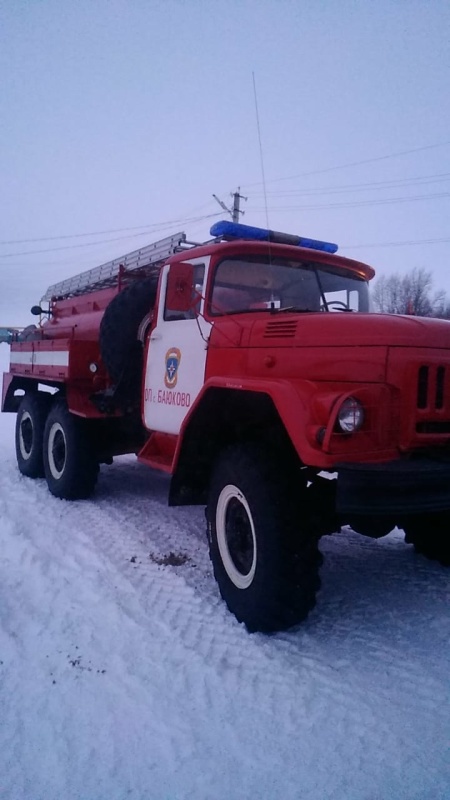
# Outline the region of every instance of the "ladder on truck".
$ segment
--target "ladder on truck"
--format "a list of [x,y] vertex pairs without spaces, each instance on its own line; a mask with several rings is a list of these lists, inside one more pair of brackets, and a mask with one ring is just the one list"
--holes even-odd
[[96,267],[78,274],[53,285],[49,286],[41,301],[42,302],[58,299],[64,299],[116,285],[120,274],[151,268],[156,269],[172,255],[184,249],[192,247],[195,243],[187,242],[185,232],[180,232],[153,243]]

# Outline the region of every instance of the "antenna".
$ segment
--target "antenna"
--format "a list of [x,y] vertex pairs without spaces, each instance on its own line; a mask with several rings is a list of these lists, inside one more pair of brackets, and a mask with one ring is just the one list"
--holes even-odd
[[269,222],[267,200],[266,185],[264,169],[264,165],[262,147],[260,125],[257,97],[255,74],[256,73],[252,72],[254,95],[257,124],[257,126],[259,143],[260,159],[262,178],[264,196],[266,219],[266,223],[268,229],[269,227]]

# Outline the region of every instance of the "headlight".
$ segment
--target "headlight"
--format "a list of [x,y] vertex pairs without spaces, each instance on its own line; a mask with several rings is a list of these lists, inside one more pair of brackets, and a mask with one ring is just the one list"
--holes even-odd
[[347,433],[352,433],[360,429],[364,420],[364,412],[361,403],[353,397],[348,397],[342,404],[337,416],[337,423],[342,432]]

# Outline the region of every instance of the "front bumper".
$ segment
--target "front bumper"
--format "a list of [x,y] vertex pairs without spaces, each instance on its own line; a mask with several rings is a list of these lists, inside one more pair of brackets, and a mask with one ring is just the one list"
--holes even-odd
[[337,512],[341,514],[376,515],[411,514],[446,511],[450,510],[450,459],[438,460],[417,458],[413,460],[400,460],[379,464],[343,464],[338,466],[337,493]]

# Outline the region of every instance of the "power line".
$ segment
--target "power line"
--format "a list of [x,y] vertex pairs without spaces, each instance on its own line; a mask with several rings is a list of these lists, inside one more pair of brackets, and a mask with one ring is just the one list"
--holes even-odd
[[[403,156],[426,150],[433,149],[450,145],[450,141],[446,141],[407,150],[400,151],[386,155],[343,164],[317,170],[298,173],[294,175],[277,178],[268,181],[265,183],[273,183],[300,178],[312,175],[321,174],[341,169],[344,169],[389,159]],[[243,188],[247,189],[252,186],[261,185],[261,181],[248,184]]]
[[0,254],[0,258],[8,258],[20,256],[24,256],[68,250],[70,250],[114,242],[121,241],[125,239],[138,237],[146,234],[137,234],[127,237],[118,237],[110,239],[98,241],[99,242],[90,242],[81,244],[61,246],[60,247],[43,249],[30,251],[25,251],[12,253]]
[[[417,185],[421,186],[431,183],[438,183],[450,181],[450,172],[427,176],[417,176],[413,178],[407,178],[395,180],[362,183],[320,187],[313,189],[299,190],[295,189],[282,191],[274,191],[267,193],[273,197],[309,196],[312,195],[331,194],[348,193],[346,192],[381,190],[392,188],[407,187]],[[252,197],[263,195],[263,192],[253,192]]]
[[450,237],[446,238],[441,238],[418,240],[412,240],[388,242],[351,245],[340,245],[340,248],[345,249],[378,248],[376,247],[395,247],[415,245],[429,244],[446,243],[450,242]]
[[[70,239],[91,236],[103,235],[112,233],[116,233],[128,231],[141,230],[145,229],[148,230],[152,229],[154,226],[150,224],[145,225],[102,230],[103,231],[95,231],[84,233],[59,235],[48,237],[42,237],[22,239],[8,240],[4,240],[0,241],[0,245],[16,244],[20,244]],[[173,222],[176,224],[177,220]]]
[[[51,241],[109,234],[137,230],[141,230],[150,232],[158,230],[165,226],[181,223],[195,222],[199,219],[205,219],[217,216],[217,214],[212,214],[196,219],[182,218],[144,225],[73,234],[66,234],[55,236],[0,241],[0,245],[13,244],[21,244],[45,241]],[[435,148],[444,147],[450,145],[450,140],[442,142],[380,156],[321,169],[296,174],[266,181],[266,183],[275,183],[318,174],[322,174],[333,171],[381,161]],[[395,186],[412,181],[422,181],[429,178],[443,178],[450,173],[442,173],[434,176],[425,176],[412,179],[399,179],[398,181],[376,182],[365,184],[358,184],[341,187],[334,187],[328,191],[328,187],[305,191],[288,190],[287,194],[297,193],[301,195],[315,194],[323,192],[332,193],[360,187],[374,188],[383,184]],[[249,187],[262,185],[261,181],[245,185]],[[209,203],[201,205],[199,209],[206,207]],[[283,197],[283,192],[278,195]],[[276,195],[275,191],[271,194]]]
[[184,224],[218,216],[216,213],[212,213],[201,217],[186,218],[182,218],[155,223],[149,223],[146,225],[118,228],[84,233],[72,234],[68,234],[49,237],[30,238],[26,239],[6,240],[0,241],[0,245],[15,244],[20,244],[67,239],[79,238],[91,236],[103,235],[128,231],[143,230],[143,233],[150,232],[177,224]]
[[[376,205],[387,205],[405,202],[417,201],[435,199],[440,199],[450,197],[450,192],[444,192],[442,193],[436,193],[432,194],[391,198],[385,198],[377,200],[354,201],[337,203],[327,203],[315,205],[300,205],[278,206],[271,208],[271,213],[282,212],[299,209],[304,210],[318,210],[338,208],[345,208],[366,207]],[[255,206],[250,209],[256,211],[263,211],[263,208]]]
[[[149,231],[147,230],[138,234],[134,234],[127,236],[117,237],[110,239],[96,241],[79,244],[65,245],[53,248],[48,248],[30,251],[25,251],[12,253],[0,254],[0,258],[14,258],[20,256],[24,256],[61,251],[66,250],[71,250],[88,247],[136,238],[148,235]],[[215,213],[188,220],[184,220],[184,223],[189,222],[196,222],[215,217],[220,216],[220,213]],[[168,225],[153,230],[154,234],[158,230],[162,232],[168,228],[173,226],[173,222]]]

